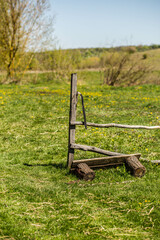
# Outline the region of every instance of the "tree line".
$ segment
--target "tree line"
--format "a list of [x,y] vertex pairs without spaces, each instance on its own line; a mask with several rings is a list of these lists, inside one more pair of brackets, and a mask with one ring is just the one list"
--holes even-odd
[[104,84],[113,85],[128,81],[130,79],[129,83],[133,84],[141,79],[148,71],[148,67],[144,61],[147,57],[146,52],[138,61],[132,56],[136,53],[153,49],[160,48],[160,45],[142,46],[132,46],[111,48],[67,49],[69,50],[54,49],[53,28],[53,23],[54,17],[50,12],[49,0],[0,0],[0,70],[6,72],[3,82],[8,83],[17,82],[21,81],[21,77],[28,71],[51,71],[55,73],[57,78],[66,78],[76,69],[99,69],[102,73],[104,81]]

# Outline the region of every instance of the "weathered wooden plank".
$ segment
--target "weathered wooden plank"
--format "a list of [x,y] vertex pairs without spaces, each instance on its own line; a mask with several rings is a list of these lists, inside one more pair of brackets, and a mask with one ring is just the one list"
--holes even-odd
[[141,158],[142,161],[146,161],[149,162],[153,164],[160,165],[160,160],[150,160],[143,158]]
[[151,160],[150,162],[154,164],[160,165],[160,160]]
[[[149,130],[160,129],[160,126],[150,126],[134,125],[126,125],[113,123],[105,124],[100,124],[87,122],[86,125],[89,126],[94,127],[105,128],[114,127],[121,128],[136,129],[145,129]],[[78,121],[71,121],[71,125],[84,125],[84,122]]]
[[[109,163],[111,164],[107,163],[109,164],[99,165],[94,165],[92,166],[93,165],[89,166],[91,169],[99,169],[104,168],[115,167],[123,165],[125,163]],[[74,170],[76,169],[71,167],[70,171],[72,172],[76,171]]]
[[89,151],[98,153],[110,156],[116,156],[125,155],[120,153],[114,152],[112,152],[98,148],[96,147],[84,145],[76,144],[71,144],[70,148],[71,147],[73,149],[81,150],[85,151]]
[[76,121],[76,116],[77,98],[77,74],[75,73],[71,75],[71,83],[70,100],[70,106],[69,121],[69,132],[68,149],[68,155],[67,164],[68,168],[70,168],[74,159],[74,149],[69,147],[71,146],[71,144],[75,143],[75,129],[77,127],[73,124],[71,125],[70,123]]
[[127,154],[129,155],[125,154],[127,155],[114,156],[106,157],[96,158],[86,159],[78,160],[74,160],[71,167],[73,171],[73,169],[75,169],[78,164],[82,163],[86,163],[89,167],[94,168],[111,166],[120,165],[124,164],[126,162],[127,158],[134,156],[135,156],[139,159],[141,155],[139,154]]

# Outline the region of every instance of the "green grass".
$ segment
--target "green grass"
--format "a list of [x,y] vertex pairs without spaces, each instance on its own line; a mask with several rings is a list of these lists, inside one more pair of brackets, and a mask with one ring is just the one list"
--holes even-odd
[[[147,162],[143,163],[147,170],[146,175],[140,179],[132,177],[126,170],[124,166],[96,171],[96,177],[92,182],[76,181],[76,176],[70,174],[66,168],[67,156],[68,133],[69,97],[70,86],[68,83],[46,82],[42,84],[17,86],[13,85],[0,87],[0,150],[0,239],[14,239],[18,240],[27,239],[55,239],[60,240],[99,239],[133,240],[160,239],[160,192],[159,188],[160,182],[160,166],[154,166]],[[95,72],[89,79],[89,75],[83,76],[79,76],[78,89],[84,96],[87,118],[87,122],[108,123],[112,122],[128,124],[160,125],[160,86],[149,85],[124,88],[118,88],[103,86],[97,83]],[[114,129],[114,128],[105,129],[89,128],[85,130],[83,126],[78,126],[76,132],[76,142],[99,147],[112,151],[127,153],[133,153],[140,152],[144,158],[153,159],[160,159],[159,147],[160,141],[160,130],[149,131],[145,130]],[[86,158],[100,155],[76,151],[76,159]],[[83,119],[79,100],[77,120]]]

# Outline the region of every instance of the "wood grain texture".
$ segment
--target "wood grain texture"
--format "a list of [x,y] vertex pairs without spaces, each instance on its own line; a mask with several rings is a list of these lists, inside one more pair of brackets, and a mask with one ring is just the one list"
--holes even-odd
[[86,159],[78,160],[74,160],[71,167],[71,170],[74,170],[78,164],[83,163],[87,164],[89,167],[93,168],[97,168],[114,166],[123,165],[126,161],[128,157],[136,156],[139,160],[140,156],[140,154],[131,154],[127,155],[114,156],[106,157],[96,158]]
[[160,165],[160,160],[151,160],[150,162],[153,164]]
[[151,160],[143,158],[141,158],[142,161],[146,161],[153,164],[160,165],[160,160]]
[[112,152],[105,150],[92,146],[83,145],[79,144],[71,144],[71,145],[70,147],[74,149],[86,151],[89,151],[98,153],[110,156],[118,156],[123,155],[125,154],[114,152]]
[[93,180],[95,177],[95,172],[85,163],[81,163],[77,165],[75,169],[75,172],[78,177],[86,181],[91,180]]
[[69,132],[68,149],[68,155],[67,164],[68,168],[70,168],[74,159],[74,149],[69,146],[74,143],[75,143],[75,130],[76,126],[72,124],[71,126],[70,122],[76,121],[76,116],[77,98],[77,74],[75,73],[71,75],[71,83],[70,100],[70,105],[69,122]]
[[[144,129],[149,130],[160,129],[160,126],[150,126],[134,125],[127,125],[112,123],[107,124],[103,124],[93,123],[87,122],[86,125],[89,126],[94,127],[105,128],[114,127],[121,128],[136,129]],[[72,126],[72,124],[75,125],[84,125],[84,122],[78,121],[72,121],[71,124]]]
[[140,162],[137,158],[136,156],[130,156],[132,157],[128,157],[126,160],[126,168],[130,171],[133,176],[137,177],[141,177],[145,174],[146,170],[146,169]]

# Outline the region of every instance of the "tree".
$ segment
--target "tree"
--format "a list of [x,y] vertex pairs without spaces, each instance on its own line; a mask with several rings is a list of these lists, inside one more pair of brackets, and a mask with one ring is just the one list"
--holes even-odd
[[26,54],[32,58],[34,52],[40,50],[42,46],[48,45],[48,39],[51,44],[51,40],[53,31],[52,26],[52,20],[49,14],[46,13],[49,11],[49,5],[48,0],[0,0],[0,57],[3,62],[5,68],[7,72],[6,80],[10,82],[14,80],[15,73],[20,67],[22,61],[22,57],[24,58]]

